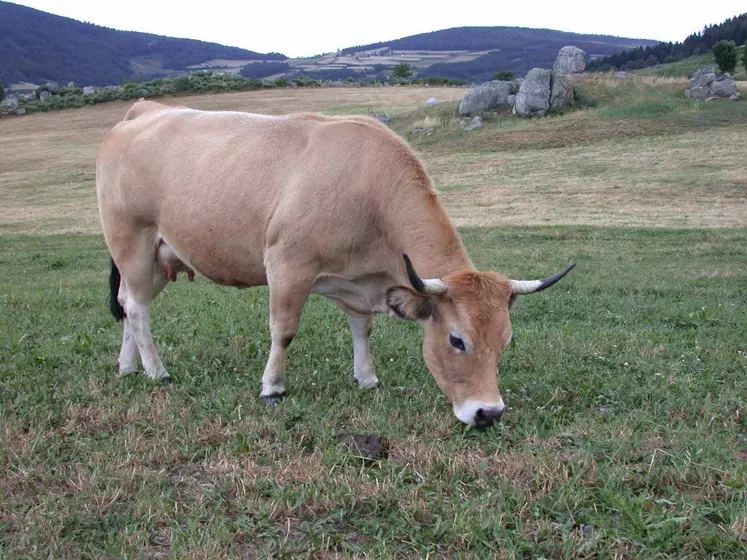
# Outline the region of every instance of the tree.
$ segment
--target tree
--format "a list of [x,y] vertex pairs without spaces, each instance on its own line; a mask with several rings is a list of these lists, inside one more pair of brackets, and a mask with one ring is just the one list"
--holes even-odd
[[411,66],[407,63],[404,62],[394,65],[392,71],[392,77],[397,78],[406,79],[412,76],[413,72]]
[[2,101],[5,97],[5,93],[2,82],[0,82],[0,101]]
[[737,55],[735,43],[734,41],[721,40],[714,45],[713,50],[714,57],[719,68],[722,73],[733,73],[736,67],[737,61]]
[[514,73],[510,70],[500,70],[494,74],[494,79],[500,81],[513,81],[515,78]]
[[747,42],[746,40],[742,48],[742,63],[745,70],[746,72],[747,70]]

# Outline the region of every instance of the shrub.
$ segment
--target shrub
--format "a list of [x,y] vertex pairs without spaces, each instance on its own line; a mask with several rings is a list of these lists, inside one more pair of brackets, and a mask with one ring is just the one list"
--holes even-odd
[[745,70],[746,72],[747,70],[747,42],[746,40],[742,48],[742,63]]
[[736,67],[737,61],[737,55],[735,41],[720,40],[713,46],[713,54],[717,64],[722,73],[733,73]]
[[493,74],[494,80],[505,81],[513,81],[515,78],[514,73],[510,70],[501,70]]
[[2,101],[5,97],[5,90],[4,90],[2,82],[0,82],[0,101]]

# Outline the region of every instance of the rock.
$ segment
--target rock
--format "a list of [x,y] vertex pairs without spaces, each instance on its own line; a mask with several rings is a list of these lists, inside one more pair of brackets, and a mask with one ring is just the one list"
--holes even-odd
[[27,100],[34,100],[35,98],[34,94],[32,93],[28,93],[24,95],[24,98]]
[[573,93],[573,89],[567,78],[563,75],[554,73],[551,81],[552,85],[551,90],[550,107],[557,108],[572,104],[574,98]]
[[508,105],[512,107],[515,105],[516,99],[516,95],[509,95],[506,102],[507,104]]
[[339,443],[343,443],[347,445],[351,452],[359,456],[370,458],[386,457],[387,453],[387,449],[388,445],[386,439],[373,435],[345,434],[340,434],[334,438]]
[[69,89],[73,89],[77,87],[77,84],[76,86],[75,82],[72,81],[68,83],[66,87]]
[[582,530],[584,535],[587,536],[594,532],[597,526],[593,525],[584,525]]
[[45,84],[51,93],[58,93],[60,90],[60,85],[56,82],[52,82],[50,81]]
[[470,89],[461,100],[458,111],[459,116],[474,113],[485,112],[501,104],[505,104],[508,97],[512,92],[514,86],[513,82],[496,80]]
[[737,101],[741,98],[741,94],[740,93],[735,91],[729,98],[729,99],[733,101]]
[[146,97],[149,95],[149,91],[147,89],[143,88],[138,92],[141,97]]
[[411,134],[416,135],[423,131],[423,129],[421,128],[417,128],[412,130]]
[[25,108],[19,108],[15,110],[15,115],[20,116],[21,116],[27,113]]
[[438,103],[439,102],[437,99],[433,98],[429,98],[426,102],[426,105],[434,105]]
[[584,72],[586,55],[585,51],[575,46],[565,46],[560,49],[553,65],[553,72],[560,74],[572,74]]
[[52,93],[49,91],[48,91],[44,90],[46,91],[41,91],[39,94],[39,99],[43,101],[48,99],[52,97]]
[[475,116],[472,120],[470,125],[465,127],[464,128],[465,131],[470,131],[483,125],[483,119],[479,116]]
[[527,74],[522,83],[516,98],[515,109],[517,114],[521,116],[543,116],[550,106],[552,71],[538,68],[534,68]]
[[736,82],[727,72],[722,75],[717,77],[710,85],[711,91],[711,96],[724,97],[729,97],[736,92]]
[[0,104],[5,105],[12,109],[13,109],[17,108],[19,104],[19,100],[18,96],[14,95],[7,95],[0,103]]
[[625,71],[618,71],[614,72],[613,77],[617,78],[621,78],[625,79],[630,77],[632,73]]
[[432,127],[427,130],[426,131],[426,136],[431,136],[434,131],[434,128]]
[[700,99],[707,99],[713,97],[719,97],[724,98],[729,97],[736,92],[736,81],[727,73],[717,77],[714,67],[704,67],[697,70],[689,82],[689,86],[685,91],[685,96]]
[[83,95],[94,95],[95,93],[95,88],[92,86],[85,86],[83,89]]
[[389,118],[386,114],[380,113],[375,113],[371,116],[377,120],[385,124],[389,122],[390,120],[390,116]]

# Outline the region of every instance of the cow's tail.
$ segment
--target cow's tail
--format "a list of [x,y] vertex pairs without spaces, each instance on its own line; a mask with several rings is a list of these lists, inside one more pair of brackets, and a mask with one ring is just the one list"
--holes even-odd
[[109,280],[110,287],[109,302],[110,310],[117,321],[122,321],[125,316],[125,312],[118,300],[118,296],[121,280],[120,272],[112,257],[111,262],[111,268]]

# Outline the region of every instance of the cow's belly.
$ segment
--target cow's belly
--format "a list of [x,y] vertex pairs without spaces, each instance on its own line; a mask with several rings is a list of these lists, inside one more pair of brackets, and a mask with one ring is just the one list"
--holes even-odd
[[223,235],[217,231],[196,231],[184,232],[179,228],[159,227],[159,233],[185,265],[217,284],[242,288],[268,284],[263,262],[262,238],[252,238],[251,233],[240,236]]

